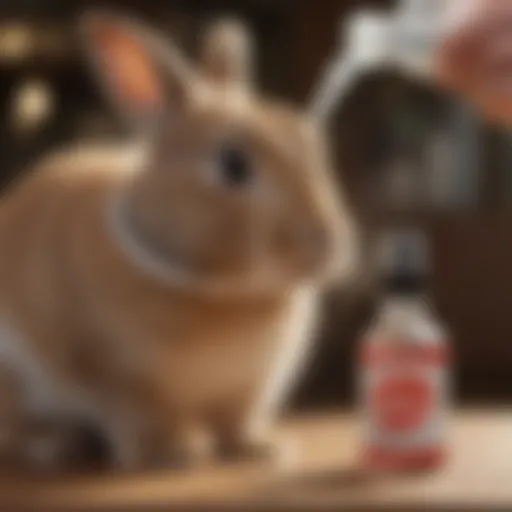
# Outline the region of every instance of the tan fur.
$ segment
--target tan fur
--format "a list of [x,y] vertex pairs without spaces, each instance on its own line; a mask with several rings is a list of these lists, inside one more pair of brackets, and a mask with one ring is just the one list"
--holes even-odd
[[[238,401],[243,421],[265,376],[288,340],[279,333],[304,298],[294,295],[262,300],[208,300],[194,294],[172,290],[143,276],[133,267],[113,241],[106,226],[108,200],[114,189],[132,173],[115,167],[89,166],[84,158],[73,154],[49,172],[37,172],[4,203],[0,216],[0,237],[10,250],[0,256],[0,274],[2,281],[2,308],[37,358],[58,389],[62,389],[78,402],[69,407],[90,420],[113,428],[113,443],[122,438],[117,429],[128,428],[131,414],[136,414],[135,423],[151,416],[154,429],[180,429],[216,416],[221,424],[227,412],[235,414]],[[81,400],[93,403],[92,411],[81,411]],[[119,450],[137,449],[139,441],[130,437],[128,447]],[[109,413],[119,417],[120,426],[110,425]],[[117,404],[123,411],[112,410]]]
[[[5,249],[0,256],[0,356],[23,385],[20,414],[31,420],[58,417],[93,424],[107,436],[114,462],[123,467],[141,467],[193,458],[199,449],[195,431],[207,431],[221,448],[232,452],[256,449],[267,421],[275,414],[303,361],[314,323],[318,289],[331,274],[347,236],[348,220],[334,194],[320,132],[304,117],[290,109],[260,101],[251,94],[232,103],[223,91],[210,88],[208,94],[189,104],[173,123],[160,131],[156,142],[142,148],[72,149],[38,166],[28,178],[13,186],[0,206],[0,239]],[[217,183],[211,148],[234,133],[248,151],[261,180],[247,191],[232,191]],[[111,219],[120,196],[127,207],[127,221],[141,245],[179,270],[194,276],[195,281],[165,282],[147,271],[123,244]]]

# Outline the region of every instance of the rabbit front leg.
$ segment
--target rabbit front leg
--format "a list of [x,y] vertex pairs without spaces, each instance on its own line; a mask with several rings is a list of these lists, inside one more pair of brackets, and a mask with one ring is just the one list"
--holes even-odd
[[[277,438],[273,429],[273,424],[302,369],[308,353],[309,333],[308,329],[300,329],[300,337],[292,338],[293,343],[283,344],[284,348],[277,353],[273,364],[269,364],[266,370],[248,384],[242,387],[236,395],[231,395],[215,412],[210,421],[217,441],[218,451],[221,457],[234,458],[262,458],[281,464],[289,464],[294,458],[294,450],[290,438]],[[303,318],[309,325],[309,320],[305,314]]]
[[220,455],[226,457],[243,457],[271,459],[281,464],[290,462],[294,457],[294,449],[289,439],[275,438],[272,432],[272,425],[290,392],[300,376],[309,353],[312,326],[314,326],[315,310],[310,305],[312,296],[306,295],[305,308],[297,308],[297,316],[293,316],[286,322],[284,331],[276,343],[277,348],[271,360],[266,359],[263,370],[255,375],[248,384],[244,385],[236,395],[231,395],[217,411],[212,420]]
[[164,423],[157,434],[153,462],[154,466],[162,468],[178,468],[195,466],[204,461],[209,451],[209,441],[204,432],[196,422],[173,418],[170,422]]
[[134,423],[133,416],[125,409],[117,407],[102,418],[102,429],[107,442],[109,462],[116,469],[124,471],[133,471],[142,469],[146,464],[146,453],[143,430],[137,423]]
[[277,437],[272,427],[274,418],[275,409],[269,407],[267,403],[262,403],[259,395],[249,392],[245,396],[229,401],[217,410],[211,419],[211,427],[214,434],[218,457],[222,459],[232,460],[243,459],[261,460],[281,465],[289,459],[290,447],[287,440]]

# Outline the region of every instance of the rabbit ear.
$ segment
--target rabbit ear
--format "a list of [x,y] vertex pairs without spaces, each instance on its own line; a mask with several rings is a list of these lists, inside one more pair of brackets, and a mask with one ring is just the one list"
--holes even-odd
[[215,81],[221,85],[249,86],[252,77],[253,67],[253,42],[247,26],[239,20],[225,18],[212,23],[206,30],[203,40],[202,63],[204,71],[208,78]]
[[107,95],[127,120],[139,131],[147,130],[148,126],[154,126],[163,113],[175,114],[185,106],[193,78],[191,71],[178,51],[162,36],[124,17],[111,14],[95,12],[83,16],[81,22],[81,32],[84,44],[93,66]]

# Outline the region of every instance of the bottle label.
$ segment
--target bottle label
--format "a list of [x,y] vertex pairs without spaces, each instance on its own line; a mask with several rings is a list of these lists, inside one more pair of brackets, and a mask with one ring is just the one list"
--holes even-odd
[[444,430],[443,426],[446,409],[447,388],[446,375],[447,352],[443,345],[422,347],[413,345],[389,344],[382,345],[376,343],[363,354],[362,380],[363,404],[367,443],[376,448],[405,451],[420,450],[438,445],[443,442]]

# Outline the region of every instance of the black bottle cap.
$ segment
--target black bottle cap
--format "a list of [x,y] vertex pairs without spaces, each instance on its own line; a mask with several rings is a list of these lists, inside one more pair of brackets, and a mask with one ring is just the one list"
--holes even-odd
[[387,293],[398,294],[418,294],[425,290],[429,276],[429,259],[427,238],[424,233],[416,229],[397,229],[387,231],[382,235],[380,251],[380,259],[383,284]]

